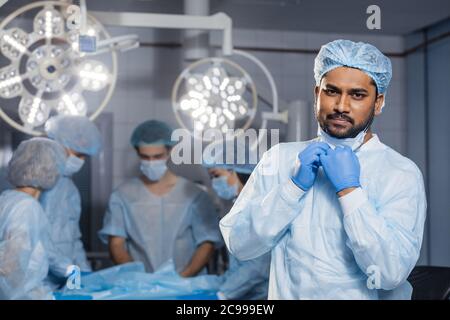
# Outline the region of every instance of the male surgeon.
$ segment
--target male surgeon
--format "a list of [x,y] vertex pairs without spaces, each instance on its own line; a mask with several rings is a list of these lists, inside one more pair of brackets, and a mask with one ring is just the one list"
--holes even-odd
[[231,253],[241,260],[253,259],[271,251],[271,268],[269,284],[269,299],[411,299],[412,288],[406,280],[418,259],[422,240],[426,209],[425,189],[421,172],[413,162],[383,143],[371,129],[373,118],[381,114],[392,73],[391,61],[371,44],[343,40],[337,40],[324,45],[315,59],[314,74],[316,83],[315,92],[315,114],[318,124],[318,137],[310,141],[279,144],[265,153],[231,210],[219,223],[227,246]]

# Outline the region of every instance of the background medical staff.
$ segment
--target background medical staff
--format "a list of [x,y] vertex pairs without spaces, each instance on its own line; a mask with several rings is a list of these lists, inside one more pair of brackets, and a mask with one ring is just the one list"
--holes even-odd
[[[53,188],[43,193],[40,201],[47,215],[50,224],[51,238],[57,252],[59,261],[69,260],[71,264],[78,265],[83,272],[91,271],[91,267],[87,259],[81,238],[80,226],[81,208],[81,200],[79,191],[72,179],[73,174],[77,173],[83,166],[87,157],[97,155],[101,148],[101,138],[100,133],[95,124],[85,117],[81,116],[69,116],[65,115],[51,118],[46,124],[45,129],[48,137],[58,142],[66,150],[67,156],[63,173]],[[57,283],[61,282],[55,277],[50,277],[49,281]]]
[[14,153],[8,167],[8,180],[16,189],[6,190],[0,196],[0,299],[52,299],[51,288],[44,283],[52,263],[50,255],[51,247],[48,222],[45,214],[38,200],[42,191],[52,188],[56,183],[63,169],[65,161],[65,153],[63,148],[55,142],[45,138],[34,138],[22,142]]
[[218,226],[218,219],[215,207],[207,194],[193,183],[181,177],[175,175],[167,166],[171,148],[175,144],[171,139],[172,129],[165,123],[154,120],[149,120],[139,125],[134,131],[131,137],[131,143],[140,159],[140,176],[132,179],[119,186],[111,195],[108,208],[104,218],[104,224],[99,233],[102,240],[108,243],[111,256],[115,263],[123,263],[131,261],[143,261],[147,272],[152,272],[159,268],[164,262],[173,259],[177,271],[183,276],[190,277],[207,271],[205,268],[215,249],[223,243]]

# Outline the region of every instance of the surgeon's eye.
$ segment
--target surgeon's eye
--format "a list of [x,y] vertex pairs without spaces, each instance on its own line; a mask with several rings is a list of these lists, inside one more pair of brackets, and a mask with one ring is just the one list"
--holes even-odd
[[327,95],[332,96],[336,95],[337,94],[339,93],[337,91],[333,89],[327,88],[328,89],[324,89],[324,91]]
[[140,159],[145,160],[150,160],[151,158],[151,156],[139,153],[139,155]]
[[353,92],[352,97],[358,100],[360,100],[366,97],[366,95],[362,93],[354,93]]

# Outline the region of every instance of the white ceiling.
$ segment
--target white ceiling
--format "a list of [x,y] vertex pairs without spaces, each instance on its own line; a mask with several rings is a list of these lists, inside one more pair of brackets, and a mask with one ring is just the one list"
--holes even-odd
[[[222,11],[230,15],[236,28],[310,31],[340,33],[375,33],[387,35],[404,35],[420,29],[450,17],[450,0],[211,0],[211,13]],[[88,8],[93,10],[130,11],[179,14],[183,12],[183,0],[87,0]],[[381,9],[381,30],[367,30],[366,25],[366,8],[372,4],[377,4]],[[7,4],[0,9],[2,15],[7,14],[24,4],[32,2],[31,0],[10,0]]]

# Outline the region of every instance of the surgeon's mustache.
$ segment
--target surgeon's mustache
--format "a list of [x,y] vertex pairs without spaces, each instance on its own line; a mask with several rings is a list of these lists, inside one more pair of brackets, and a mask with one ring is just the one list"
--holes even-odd
[[327,120],[345,120],[352,124],[354,124],[354,120],[345,114],[343,113],[334,113],[327,116]]

